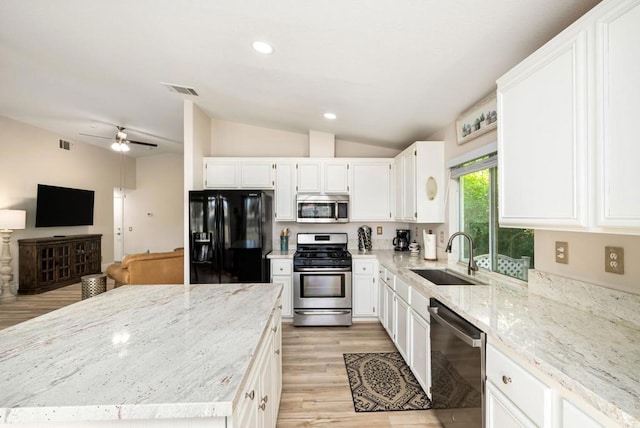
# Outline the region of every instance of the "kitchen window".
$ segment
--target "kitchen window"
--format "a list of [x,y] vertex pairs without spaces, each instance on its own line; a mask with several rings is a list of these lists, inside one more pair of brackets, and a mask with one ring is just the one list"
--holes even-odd
[[[459,230],[469,233],[474,240],[474,258],[478,266],[485,269],[522,280],[527,280],[527,270],[534,267],[534,233],[532,229],[507,228],[498,226],[498,204],[497,153],[491,153],[451,168],[451,178],[459,180]],[[468,263],[468,240],[459,240],[463,246],[459,254],[459,260]]]

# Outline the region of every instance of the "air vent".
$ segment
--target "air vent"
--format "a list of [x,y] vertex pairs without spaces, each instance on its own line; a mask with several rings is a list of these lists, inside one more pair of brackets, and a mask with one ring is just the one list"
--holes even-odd
[[60,149],[69,150],[71,149],[71,143],[67,141],[60,139],[59,142],[59,147]]
[[161,82],[161,84],[169,88],[171,91],[186,95],[197,96],[198,96],[198,94],[195,90],[194,88],[185,86],[168,83]]

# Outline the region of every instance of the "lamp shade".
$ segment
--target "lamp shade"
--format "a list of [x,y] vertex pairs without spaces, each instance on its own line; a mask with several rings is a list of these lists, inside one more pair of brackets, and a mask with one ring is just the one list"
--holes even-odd
[[0,210],[0,229],[14,230],[21,229],[25,229],[26,225],[26,210]]

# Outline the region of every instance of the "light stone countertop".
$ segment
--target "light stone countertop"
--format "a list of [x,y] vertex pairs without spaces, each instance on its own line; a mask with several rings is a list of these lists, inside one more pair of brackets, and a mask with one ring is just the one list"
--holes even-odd
[[267,256],[268,259],[291,259],[295,253],[295,249],[289,249],[288,251],[272,250]]
[[[410,268],[443,268],[447,264],[440,262],[429,262],[406,253],[375,251],[361,255],[356,251],[352,252],[354,259],[375,256],[385,266],[426,297],[435,297],[473,324],[487,333],[488,341],[502,345],[567,389],[578,395],[622,426],[640,427],[640,330],[635,326],[606,319],[530,292],[525,284],[518,281],[500,281],[479,275],[478,279],[489,284],[484,286],[437,286],[411,272]],[[452,268],[466,274],[466,269],[460,265]],[[577,295],[576,299],[584,299],[585,295]]]
[[231,416],[235,399],[282,289],[281,284],[217,284],[213,285],[174,285],[124,286],[0,331],[0,423],[83,420],[87,421],[129,419]]

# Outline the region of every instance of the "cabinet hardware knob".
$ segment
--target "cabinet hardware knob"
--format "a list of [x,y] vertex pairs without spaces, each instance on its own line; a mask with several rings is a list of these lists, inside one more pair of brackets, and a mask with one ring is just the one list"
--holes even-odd
[[283,271],[283,268],[282,267],[278,268],[281,270],[279,271]]
[[278,355],[280,354],[280,350],[279,349],[275,351],[275,354]]
[[267,403],[268,401],[268,395],[265,395],[262,399],[261,401],[264,403]]
[[253,390],[249,393],[245,393],[245,398],[250,398],[248,399],[253,400],[255,396],[255,391]]
[[283,309],[283,305],[281,303],[278,307],[279,309]]
[[512,379],[509,377],[505,375],[503,375],[502,378],[502,380],[504,384],[508,384],[512,383]]
[[263,411],[265,410],[266,406],[265,402],[264,404],[263,402],[262,404],[257,407]]
[[271,328],[274,333],[277,332],[277,327],[278,326],[274,327]]

